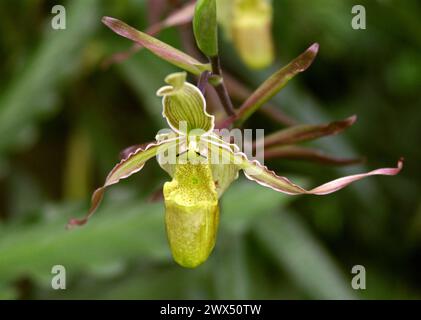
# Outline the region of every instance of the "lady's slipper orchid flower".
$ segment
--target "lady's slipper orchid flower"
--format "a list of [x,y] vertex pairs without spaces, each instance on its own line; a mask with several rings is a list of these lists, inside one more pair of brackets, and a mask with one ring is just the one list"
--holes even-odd
[[274,61],[274,47],[271,30],[273,17],[273,10],[271,0],[217,0],[218,15],[218,19],[224,30],[227,37],[232,40],[235,47],[241,58],[246,65],[253,69],[261,69],[269,66]]
[[195,268],[206,260],[214,247],[219,220],[219,211],[218,200],[229,186],[238,176],[238,171],[243,170],[247,178],[273,190],[292,195],[301,194],[311,194],[322,195],[331,193],[343,188],[354,181],[373,175],[395,175],[402,169],[402,159],[395,168],[383,168],[366,173],[353,175],[337,179],[310,190],[306,190],[287,179],[274,173],[255,160],[251,161],[239,149],[236,145],[225,142],[214,130],[214,117],[206,112],[206,100],[199,89],[186,81],[186,72],[172,74],[166,78],[167,85],[158,90],[157,95],[163,97],[163,115],[171,129],[166,133],[157,135],[155,142],[133,151],[113,168],[106,179],[105,184],[93,193],[91,207],[85,219],[71,219],[68,226],[84,225],[98,206],[107,187],[141,170],[147,161],[156,156],[160,166],[172,176],[172,181],[164,184],[163,191],[166,211],[165,220],[168,238],[174,260],[183,267]]

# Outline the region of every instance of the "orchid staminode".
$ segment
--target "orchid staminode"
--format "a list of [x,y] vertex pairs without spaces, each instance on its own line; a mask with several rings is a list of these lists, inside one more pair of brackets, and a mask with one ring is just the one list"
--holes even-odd
[[149,144],[144,148],[136,148],[111,170],[104,184],[93,193],[91,207],[84,219],[71,219],[68,226],[84,225],[93,214],[101,202],[106,188],[140,171],[148,160],[156,157],[161,167],[171,176],[172,180],[164,184],[163,189],[165,204],[165,221],[168,238],[174,260],[183,267],[194,268],[206,261],[215,245],[219,219],[219,211],[218,200],[229,186],[238,177],[238,173],[241,169],[248,179],[276,191],[291,195],[306,194],[325,195],[341,189],[353,182],[372,175],[395,175],[402,169],[402,160],[399,160],[396,168],[384,168],[365,173],[343,177],[309,190],[303,188],[270,170],[256,160],[250,161],[237,145],[225,141],[215,130],[214,117],[206,112],[206,101],[201,91],[191,83],[186,82],[186,73],[181,72],[169,75],[166,79],[167,85],[157,91],[157,95],[162,97],[163,115],[170,128],[167,132],[158,134],[155,142]]

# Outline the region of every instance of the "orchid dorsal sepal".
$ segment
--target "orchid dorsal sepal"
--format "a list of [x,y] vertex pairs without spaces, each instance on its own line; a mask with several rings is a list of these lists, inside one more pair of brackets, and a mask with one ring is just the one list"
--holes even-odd
[[103,17],[102,22],[116,33],[141,45],[162,59],[176,66],[193,74],[198,75],[206,70],[210,71],[211,67],[209,63],[202,63],[185,53],[153,37],[132,27],[117,19],[109,17]]
[[157,95],[163,97],[162,101],[163,111],[162,115],[167,121],[170,128],[179,134],[187,135],[188,134],[195,130],[202,130],[202,133],[211,132],[214,128],[214,116],[207,113],[206,108],[206,101],[201,91],[195,86],[187,82],[186,81],[186,72],[180,72],[169,75],[165,78],[168,85],[161,88],[157,91]]

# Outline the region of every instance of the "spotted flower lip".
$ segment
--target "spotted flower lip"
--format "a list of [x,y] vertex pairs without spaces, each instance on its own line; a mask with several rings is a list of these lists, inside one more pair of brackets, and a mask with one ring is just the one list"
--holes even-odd
[[[140,171],[149,160],[156,156],[159,164],[174,179],[164,184],[164,196],[166,211],[166,226],[168,238],[175,261],[183,267],[195,268],[206,260],[214,247],[219,219],[218,200],[242,170],[248,179],[276,191],[291,195],[305,194],[326,195],[337,191],[358,180],[375,175],[397,175],[403,167],[403,159],[399,160],[395,168],[383,168],[364,173],[347,176],[331,181],[309,190],[302,188],[285,177],[278,175],[256,160],[251,161],[235,144],[228,143],[215,133],[214,128],[215,124],[214,117],[206,112],[206,100],[199,89],[186,81],[186,74],[182,72],[170,75],[166,79],[167,85],[158,90],[157,95],[162,97],[163,115],[171,129],[166,133],[157,135],[156,141],[130,151],[109,173],[104,184],[93,193],[91,206],[86,216],[81,219],[70,219],[68,227],[85,224],[99,206],[106,188]],[[294,135],[312,132],[321,129],[336,132],[336,127],[324,126],[320,127],[299,127],[293,130]],[[355,117],[345,119],[346,125],[355,122]],[[171,153],[174,157],[168,162]]]

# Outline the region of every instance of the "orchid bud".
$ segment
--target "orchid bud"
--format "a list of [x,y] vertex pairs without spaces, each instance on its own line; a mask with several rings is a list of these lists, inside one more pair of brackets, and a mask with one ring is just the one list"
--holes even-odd
[[198,0],[196,4],[194,17],[193,20],[193,29],[197,45],[202,52],[209,57],[215,57],[218,53],[218,44],[217,23],[216,4],[215,0]]

